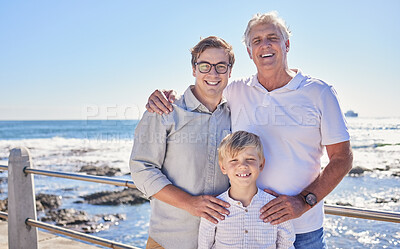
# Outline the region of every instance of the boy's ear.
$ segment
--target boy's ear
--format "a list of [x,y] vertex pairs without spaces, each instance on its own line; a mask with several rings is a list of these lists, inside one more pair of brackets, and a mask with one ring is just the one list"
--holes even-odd
[[220,161],[218,162],[222,173],[225,174],[226,174],[226,170],[222,162]]
[[260,166],[260,171],[262,171],[265,165],[265,158],[264,158]]

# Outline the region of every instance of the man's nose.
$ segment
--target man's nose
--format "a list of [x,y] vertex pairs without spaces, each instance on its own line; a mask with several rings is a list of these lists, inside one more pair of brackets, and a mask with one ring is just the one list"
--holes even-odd
[[266,38],[262,40],[262,46],[267,46],[265,47],[271,46],[271,41],[268,39]]
[[211,70],[210,70],[209,74],[213,75],[217,75],[215,76],[219,75],[216,70],[216,66],[212,66]]

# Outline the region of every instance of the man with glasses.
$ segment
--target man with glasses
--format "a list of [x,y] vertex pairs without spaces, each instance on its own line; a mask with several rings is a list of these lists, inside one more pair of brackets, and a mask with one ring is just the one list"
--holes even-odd
[[168,114],[160,115],[146,112],[136,128],[130,163],[131,174],[136,187],[146,196],[150,198],[151,210],[149,237],[146,248],[171,248],[193,249],[197,248],[198,229],[201,216],[217,224],[216,218],[224,220],[223,214],[229,214],[225,208],[230,204],[213,197],[224,192],[229,186],[229,179],[219,170],[217,148],[224,137],[231,133],[230,111],[222,94],[228,82],[235,59],[231,46],[222,39],[212,36],[203,39],[191,50],[193,75],[195,79],[195,84],[188,87],[182,97],[174,102],[174,111]]
[[[262,207],[260,218],[272,224],[278,224],[292,219],[296,236],[295,249],[326,248],[323,227],[323,200],[339,183],[352,167],[352,155],[347,127],[334,90],[331,86],[322,81],[303,74],[300,69],[289,69],[287,61],[287,56],[290,46],[289,39],[290,33],[283,19],[277,16],[276,12],[255,15],[249,22],[245,34],[245,44],[249,55],[257,68],[257,74],[243,80],[235,81],[228,85],[224,93],[231,110],[233,131],[243,130],[254,133],[262,139],[267,165],[258,178],[257,186],[278,197]],[[171,107],[167,100],[156,91],[150,98],[147,107],[157,112],[169,112]],[[321,170],[320,159],[323,153],[325,146],[330,162]]]

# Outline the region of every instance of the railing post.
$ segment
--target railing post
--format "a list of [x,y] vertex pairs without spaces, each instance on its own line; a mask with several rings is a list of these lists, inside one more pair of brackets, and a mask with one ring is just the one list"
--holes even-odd
[[37,228],[26,225],[24,221],[28,218],[36,219],[36,207],[35,194],[32,174],[25,174],[22,170],[26,167],[33,167],[30,154],[27,148],[23,147],[19,147],[11,150],[10,152],[8,170],[8,241],[9,249],[38,249]]

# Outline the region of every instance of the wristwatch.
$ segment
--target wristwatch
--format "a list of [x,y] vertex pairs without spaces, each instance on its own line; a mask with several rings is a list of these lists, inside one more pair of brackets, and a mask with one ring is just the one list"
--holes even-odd
[[304,198],[305,203],[311,206],[312,207],[317,203],[317,199],[316,195],[312,193],[305,190],[303,191],[302,191],[300,195]]

